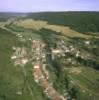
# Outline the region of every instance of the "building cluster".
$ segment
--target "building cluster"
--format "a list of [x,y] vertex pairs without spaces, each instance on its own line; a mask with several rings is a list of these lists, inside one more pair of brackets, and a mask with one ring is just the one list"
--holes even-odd
[[[32,59],[31,57],[33,68],[33,74],[35,81],[36,82],[41,86],[43,87],[44,91],[44,92],[47,96],[53,100],[66,100],[66,97],[63,96],[59,94],[59,92],[54,89],[56,88],[54,88],[52,83],[49,80],[49,71],[47,69],[47,63],[46,59],[47,53],[45,48],[46,44],[39,40],[33,40],[32,43]],[[82,51],[78,48],[73,45],[69,44],[66,44],[62,39],[62,41],[55,43],[57,44],[56,48],[51,48],[51,52],[48,53],[51,54],[53,60],[54,59],[57,57],[64,57],[69,53],[75,56],[76,57],[85,57],[85,55],[82,55]],[[19,65],[23,66],[30,60],[27,57],[27,53],[26,48],[22,47],[23,48],[17,47],[12,47],[12,48],[14,52],[14,53],[11,58],[14,62],[15,65]],[[71,63],[72,62],[73,64],[73,61],[71,57],[68,57],[66,60]],[[90,45],[90,43],[91,42],[87,41],[86,40],[85,45]],[[19,37],[22,38],[22,36],[18,34]]]
[[33,75],[35,80],[39,85],[43,87],[44,91],[44,92],[47,96],[53,100],[66,100],[66,98],[65,98],[58,93],[54,88],[52,85],[53,84],[49,82],[49,76],[48,72],[46,68],[46,55],[44,50],[45,46],[46,45],[38,40],[33,40],[33,44],[32,47],[33,51],[32,49],[34,59],[33,60]]
[[17,66],[17,65],[24,66],[28,61],[26,48],[22,47],[23,48],[19,47],[14,47],[16,46],[12,47],[12,48],[14,52],[12,56],[11,55],[11,59],[14,61],[14,65]]
[[75,53],[73,52],[77,51],[75,55],[75,56],[79,56],[80,51],[78,50],[76,50],[76,47],[75,49],[73,45],[66,45],[64,41],[61,41],[57,43],[57,48],[55,48],[53,49],[52,47],[52,57],[54,60],[55,56],[63,57],[66,56],[66,53]]
[[[54,59],[59,57],[60,59],[60,57],[65,59],[63,61],[67,64],[71,64],[69,63],[73,64],[76,64],[77,63],[75,59],[74,58],[82,57],[80,58],[84,59],[88,59],[92,56],[89,54],[90,53],[85,50],[81,49],[77,46],[70,43],[65,43],[63,40],[59,41],[56,43],[56,48],[51,48],[51,53],[53,61]],[[84,41],[84,45],[86,46],[90,46],[90,41]],[[70,56],[71,55],[73,56]]]
[[[67,56],[68,53],[72,55],[77,58],[78,57],[84,58],[88,58],[89,57],[89,53],[84,51],[83,49],[80,49],[72,44],[68,43],[67,44],[62,40],[56,43],[58,44],[56,44],[57,46],[58,47],[54,48],[51,49],[52,53],[51,51],[52,55],[52,59],[55,59],[57,57],[63,57]],[[85,45],[90,45],[90,41],[85,41]],[[72,59],[68,58],[69,61],[72,61],[70,60]],[[86,55],[85,56],[85,54],[86,54]]]

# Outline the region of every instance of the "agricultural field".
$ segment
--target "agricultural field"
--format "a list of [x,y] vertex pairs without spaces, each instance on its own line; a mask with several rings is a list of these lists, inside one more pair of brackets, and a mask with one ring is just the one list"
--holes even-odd
[[24,19],[26,20],[23,20],[19,21],[21,20],[14,22],[14,24],[16,27],[18,27],[16,26],[28,29],[37,30],[39,30],[43,28],[48,29],[53,31],[62,33],[62,35],[64,35],[68,37],[87,37],[85,38],[89,37],[90,37],[90,36],[82,34],[83,33],[77,32],[73,30],[68,27],[59,25],[50,24],[49,25],[47,21],[36,20],[30,19]]

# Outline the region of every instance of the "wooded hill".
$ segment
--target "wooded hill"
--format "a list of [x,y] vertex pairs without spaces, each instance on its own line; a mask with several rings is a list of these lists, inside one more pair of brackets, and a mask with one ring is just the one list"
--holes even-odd
[[27,17],[37,19],[43,20],[47,21],[52,24],[56,24],[68,26],[73,29],[77,31],[85,33],[88,32],[99,32],[99,12],[46,12],[44,13],[29,13]]

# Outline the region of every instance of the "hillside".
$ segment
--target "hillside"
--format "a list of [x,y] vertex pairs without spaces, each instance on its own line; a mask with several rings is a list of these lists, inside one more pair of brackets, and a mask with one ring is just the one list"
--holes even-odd
[[22,17],[26,16],[26,14],[24,13],[18,13],[6,12],[0,12],[0,20],[1,22],[6,21],[10,18],[11,20],[11,18]]
[[87,32],[99,32],[99,12],[47,12],[45,13],[37,13],[31,14],[33,13],[28,14],[28,17],[36,19],[48,21],[49,23],[54,24],[69,26],[71,28],[77,31],[86,33]]

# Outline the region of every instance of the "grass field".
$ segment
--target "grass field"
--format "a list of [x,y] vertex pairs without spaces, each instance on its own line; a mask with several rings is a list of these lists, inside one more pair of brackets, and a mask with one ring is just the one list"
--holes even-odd
[[14,23],[18,26],[20,26],[25,28],[30,29],[38,30],[46,26],[47,24],[47,22],[45,21],[39,21],[41,20],[36,21],[32,19],[28,19],[24,20],[20,20]]
[[27,87],[25,87],[24,94],[21,96],[16,94],[19,90],[20,92],[22,88],[24,83],[22,71],[20,67],[15,67],[13,64],[13,62],[11,62],[10,57],[12,53],[12,46],[16,45],[17,43],[17,38],[15,36],[8,32],[1,29],[0,30],[0,98],[1,98],[0,100],[4,100],[5,97],[8,100],[14,100],[12,99],[16,100],[18,99],[23,100],[21,99],[26,100],[27,100],[28,97],[31,100],[32,100],[28,90],[27,91]]
[[17,66],[15,67],[12,60],[11,59],[11,55],[13,54],[12,47],[13,46],[19,46],[20,42],[18,40],[15,35],[14,35],[9,32],[2,29],[0,29],[0,100],[47,100],[47,99],[43,93],[42,94],[42,89],[34,82],[32,74],[32,65],[30,64],[28,64],[25,66],[27,74],[27,77],[25,77],[22,69],[20,66]]

